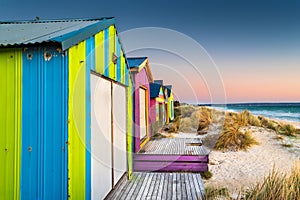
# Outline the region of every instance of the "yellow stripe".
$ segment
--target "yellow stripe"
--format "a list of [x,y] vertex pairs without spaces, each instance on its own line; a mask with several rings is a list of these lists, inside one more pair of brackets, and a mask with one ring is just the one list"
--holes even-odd
[[68,118],[69,118],[68,140],[69,144],[68,153],[69,157],[68,162],[69,174],[69,194],[71,199],[85,199],[85,183],[86,179],[85,174],[85,138],[86,123],[85,110],[86,100],[85,96],[86,84],[86,64],[85,60],[86,56],[86,45],[85,40],[77,45],[69,49],[69,114]]
[[109,27],[109,56],[108,54],[109,58],[109,76],[111,79],[116,80],[116,66],[112,61],[113,53],[115,53],[115,29],[113,25]]
[[97,72],[103,75],[104,73],[104,31],[101,31],[95,35],[95,58],[96,72]]

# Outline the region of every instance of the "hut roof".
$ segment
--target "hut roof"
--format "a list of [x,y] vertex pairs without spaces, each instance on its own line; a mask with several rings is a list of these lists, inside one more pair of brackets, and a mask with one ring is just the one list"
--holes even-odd
[[153,78],[151,70],[149,65],[148,58],[146,57],[129,57],[128,59],[127,57],[128,64],[130,68],[131,72],[136,72],[136,73],[140,72],[144,67],[146,71],[146,73],[148,77],[149,82],[151,83],[153,82]]
[[115,19],[111,17],[108,18],[92,19],[74,19],[52,20],[41,20],[17,21],[4,21],[0,22],[0,46],[18,46],[28,44],[45,43],[50,42],[61,43],[63,51],[94,35],[104,29],[115,23]]

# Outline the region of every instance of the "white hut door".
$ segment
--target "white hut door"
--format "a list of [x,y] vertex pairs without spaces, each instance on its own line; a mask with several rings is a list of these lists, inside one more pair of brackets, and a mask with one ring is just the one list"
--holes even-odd
[[114,186],[119,181],[122,176],[127,170],[127,160],[126,129],[126,96],[125,87],[113,83],[113,105],[112,109],[113,117],[113,157],[114,167],[113,171],[114,181]]
[[92,199],[103,199],[109,193],[112,188],[112,157],[111,144],[112,146],[111,137],[111,107],[112,109],[111,100],[111,82],[92,74],[91,75],[91,129],[91,175],[92,195]]
[[147,135],[147,123],[146,108],[147,110],[146,103],[146,90],[142,88],[139,88],[139,99],[140,107],[139,105],[140,113],[140,139],[142,139],[146,137]]

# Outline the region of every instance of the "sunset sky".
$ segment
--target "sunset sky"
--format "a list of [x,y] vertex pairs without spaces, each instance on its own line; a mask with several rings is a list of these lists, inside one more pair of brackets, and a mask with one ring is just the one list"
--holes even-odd
[[[241,0],[173,1],[154,0],[150,1],[123,1],[117,0],[113,1],[87,0],[83,1],[65,0],[40,1],[34,0],[0,0],[0,21],[34,19],[38,16],[42,19],[77,18],[97,18],[111,16],[116,17],[116,24],[121,37],[124,48],[128,56],[148,56],[153,74],[156,79],[163,79],[165,84],[173,84],[175,96],[181,101],[193,103],[265,102],[300,102],[300,1],[265,1],[257,0],[245,1]],[[152,27],[151,29],[142,27]],[[140,45],[140,49],[135,48]]]

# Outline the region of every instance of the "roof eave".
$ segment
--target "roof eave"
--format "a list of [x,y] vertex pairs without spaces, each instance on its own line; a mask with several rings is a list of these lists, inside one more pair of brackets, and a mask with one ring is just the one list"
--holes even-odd
[[66,39],[62,39],[62,37],[58,37],[51,39],[52,41],[59,42],[61,43],[62,49],[63,51],[85,40],[99,32],[105,29],[114,24],[115,24],[115,18],[111,18],[109,19],[105,19],[105,21],[99,21],[98,23],[94,24],[91,25],[83,29],[70,33],[70,36],[65,38]]

